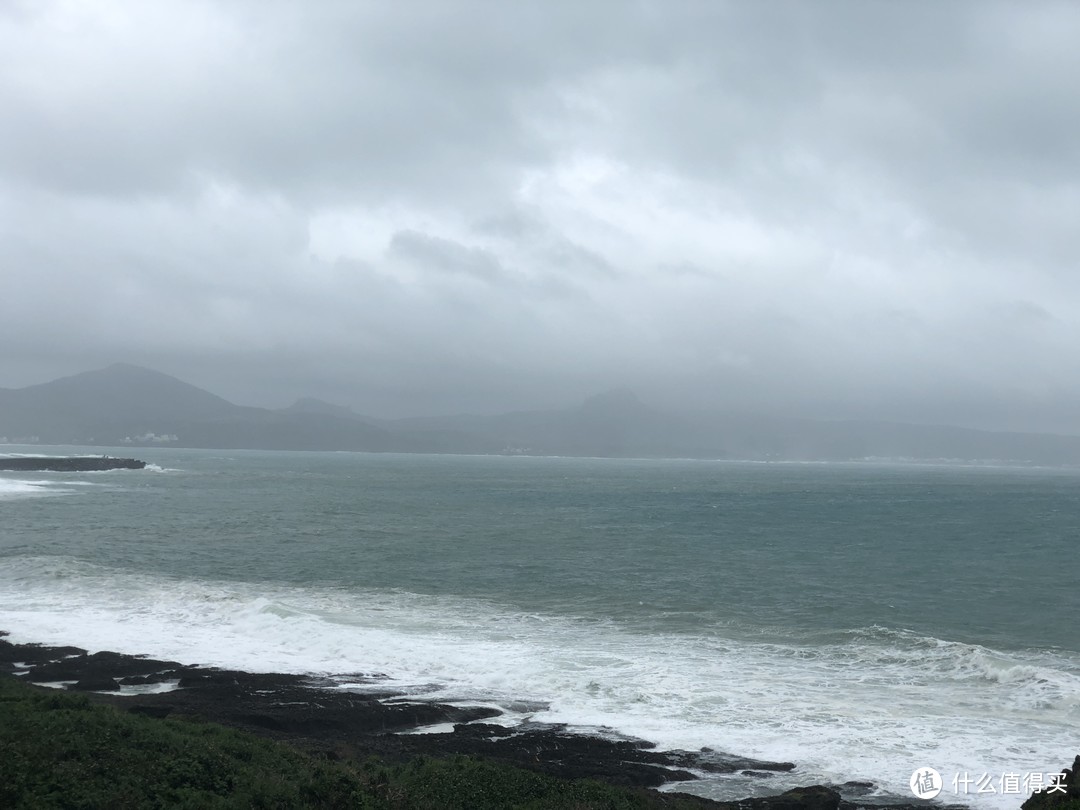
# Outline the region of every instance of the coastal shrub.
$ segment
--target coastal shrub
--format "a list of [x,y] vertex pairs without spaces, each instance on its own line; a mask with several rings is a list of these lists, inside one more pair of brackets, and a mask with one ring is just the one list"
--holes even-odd
[[358,776],[341,766],[319,762],[290,747],[211,724],[145,718],[94,705],[83,696],[41,692],[10,678],[0,678],[0,808],[220,808],[229,807],[286,808],[294,807],[375,808]]
[[[401,795],[394,810],[426,810],[430,808],[468,808],[476,810],[501,810],[506,807],[521,810],[541,810],[545,808],[605,808],[609,810],[636,810],[658,806],[660,795],[620,788],[589,780],[564,780],[515,767],[462,756],[443,759],[427,759],[419,757],[406,764],[389,769],[386,782],[397,787]],[[673,802],[664,805],[670,807],[680,806]]]

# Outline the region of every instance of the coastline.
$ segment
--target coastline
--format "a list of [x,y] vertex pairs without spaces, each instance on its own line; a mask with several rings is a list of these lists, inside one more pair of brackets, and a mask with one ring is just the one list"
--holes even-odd
[[842,810],[866,807],[912,810],[930,805],[918,802],[887,802],[871,797],[873,784],[853,781],[842,785],[810,785],[772,796],[762,795],[733,802],[718,801],[667,788],[690,783],[707,774],[743,778],[765,793],[768,781],[775,773],[797,771],[797,763],[761,761],[709,749],[659,751],[650,741],[569,731],[565,725],[524,722],[512,727],[488,722],[503,713],[494,707],[454,705],[413,699],[377,678],[368,678],[363,692],[343,690],[336,682],[292,674],[246,672],[205,667],[105,651],[91,653],[76,647],[10,643],[0,630],[0,675],[83,695],[94,703],[150,718],[184,718],[215,723],[288,744],[323,759],[359,763],[374,757],[392,763],[462,756],[538,773],[561,780],[590,779],[638,791],[666,786],[664,792],[646,791],[659,803],[681,801],[695,807]]

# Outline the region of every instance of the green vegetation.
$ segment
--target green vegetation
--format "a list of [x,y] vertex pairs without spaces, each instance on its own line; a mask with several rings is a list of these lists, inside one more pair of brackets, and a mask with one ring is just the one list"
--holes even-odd
[[290,808],[383,808],[390,810],[441,808],[581,808],[690,808],[698,805],[647,792],[618,788],[596,782],[560,780],[521,769],[462,757],[440,760],[419,758],[405,765],[385,765],[375,761],[353,764],[315,759],[290,746],[205,722],[151,719],[92,704],[85,696],[39,690],[8,677],[0,677],[0,808]]

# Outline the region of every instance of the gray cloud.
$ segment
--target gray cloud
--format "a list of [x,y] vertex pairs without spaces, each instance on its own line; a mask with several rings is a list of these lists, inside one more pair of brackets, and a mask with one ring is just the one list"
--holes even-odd
[[411,231],[399,231],[391,239],[388,251],[389,258],[397,258],[422,269],[453,273],[471,277],[489,283],[497,283],[506,279],[506,272],[491,252],[481,249],[467,247],[454,241]]
[[1080,320],[1080,236],[1080,105],[1072,78],[1080,73],[1080,11],[1070,3],[587,3],[358,3],[113,2],[99,4],[11,3],[0,6],[0,385],[16,386],[118,360],[150,364],[244,402],[276,405],[313,394],[386,415],[558,405],[619,384],[663,405],[765,409],[816,416],[881,418],[1080,431]]

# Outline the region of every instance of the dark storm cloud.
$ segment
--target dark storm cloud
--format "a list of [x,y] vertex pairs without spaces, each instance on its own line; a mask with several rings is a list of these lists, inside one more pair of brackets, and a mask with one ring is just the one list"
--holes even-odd
[[114,2],[0,4],[0,385],[18,385],[123,359],[158,367],[242,401],[279,404],[309,393],[388,414],[556,405],[610,386],[628,386],[660,404],[1079,430],[1080,363],[1071,347],[1080,344],[1080,236],[1080,106],[1072,79],[1080,73],[1080,10],[1070,3],[564,3]]

